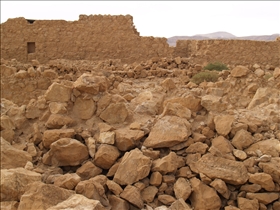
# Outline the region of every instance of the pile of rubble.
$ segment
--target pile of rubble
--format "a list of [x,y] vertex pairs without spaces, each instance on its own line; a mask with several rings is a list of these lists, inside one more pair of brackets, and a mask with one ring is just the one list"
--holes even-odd
[[[1,87],[4,97],[1,98],[1,209],[33,210],[44,209],[50,210],[73,209],[104,209],[185,210],[189,209],[200,210],[210,209],[241,210],[276,210],[280,208],[280,67],[255,65],[248,66],[230,66],[230,70],[221,71],[217,82],[204,82],[199,85],[191,82],[191,77],[202,70],[202,65],[192,64],[189,58],[155,58],[145,62],[126,65],[114,59],[100,62],[56,60],[44,65],[34,60],[31,64],[21,64],[14,60],[9,61],[1,60]],[[30,80],[35,87],[28,92],[23,92],[30,84]],[[25,94],[30,96],[28,103],[24,99]]]

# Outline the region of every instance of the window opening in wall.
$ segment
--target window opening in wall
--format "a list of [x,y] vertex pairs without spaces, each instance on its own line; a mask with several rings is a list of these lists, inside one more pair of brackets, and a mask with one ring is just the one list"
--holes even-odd
[[28,23],[33,24],[35,21],[36,20],[26,19]]
[[27,45],[27,52],[30,53],[35,53],[35,42],[28,42]]

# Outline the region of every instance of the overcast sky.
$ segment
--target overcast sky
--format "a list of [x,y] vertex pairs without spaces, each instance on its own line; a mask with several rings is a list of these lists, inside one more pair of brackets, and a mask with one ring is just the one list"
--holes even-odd
[[129,14],[133,16],[133,22],[141,36],[166,37],[201,34],[210,33],[220,31],[225,31],[237,36],[262,35],[268,35],[280,33],[280,1],[1,1],[1,23],[6,22],[8,18],[24,17],[27,19],[61,19],[71,21],[78,20],[80,14],[91,15],[91,14],[114,15],[125,15]]

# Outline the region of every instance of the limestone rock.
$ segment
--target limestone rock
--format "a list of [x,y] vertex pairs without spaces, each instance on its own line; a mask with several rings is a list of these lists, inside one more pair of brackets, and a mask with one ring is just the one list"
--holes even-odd
[[46,123],[46,127],[50,129],[59,129],[66,125],[66,126],[70,126],[74,125],[75,122],[71,117],[63,115],[57,114],[51,114]]
[[144,142],[143,145],[146,147],[156,148],[167,147],[171,147],[179,143],[186,141],[187,139],[191,134],[190,123],[185,119],[174,116],[166,116],[157,121],[156,123],[153,127],[148,137]]
[[254,199],[252,200],[241,197],[238,197],[237,200],[238,206],[240,210],[254,210],[259,209],[259,203],[257,199]]
[[224,136],[228,135],[230,133],[232,126],[233,123],[235,118],[234,117],[233,115],[218,115],[220,116],[215,116],[214,118],[215,128],[218,134]]
[[256,199],[261,203],[265,204],[266,205],[271,203],[279,198],[279,193],[268,193],[264,192],[266,193],[248,193],[246,194],[246,198],[251,199]]
[[187,204],[186,203],[184,200],[184,199],[181,198],[172,203],[170,207],[169,206],[170,210],[192,210],[192,208]]
[[259,163],[259,167],[263,170],[264,173],[269,174],[272,176],[274,182],[278,183],[280,186],[280,158],[278,157],[276,158],[272,158],[270,162],[264,163],[263,162]]
[[141,191],[141,196],[144,202],[149,203],[153,202],[154,199],[158,191],[158,188],[154,186],[149,186],[145,188]]
[[221,179],[227,183],[231,184],[236,185],[244,184],[248,179],[249,177],[247,173],[247,170],[244,164],[241,162],[230,160],[224,158],[218,157],[213,156],[213,155],[209,153],[201,157],[197,162],[193,163],[190,165],[191,169],[197,173],[202,173],[212,179],[218,178]]
[[178,160],[177,156],[175,152],[170,152],[167,156],[163,157],[164,158],[154,160],[152,165],[152,169],[151,169],[153,172],[156,171],[160,172],[162,174],[166,174],[171,172],[175,172],[177,169],[178,165]]
[[117,148],[121,151],[127,151],[134,148],[138,145],[140,140],[144,137],[144,131],[138,130],[132,130],[125,128],[121,129],[119,129],[115,131],[116,135],[116,144]]
[[161,185],[162,181],[162,174],[160,172],[156,171],[152,173],[150,179],[150,184],[154,186],[158,186]]
[[220,179],[216,179],[210,183],[210,187],[211,185],[217,192],[221,194],[224,198],[229,199],[230,195],[230,191],[229,191],[227,186],[225,182],[222,180]]
[[165,79],[165,80],[161,82],[161,86],[166,90],[169,91],[173,89],[176,89],[176,86],[174,82],[171,78],[169,78]]
[[122,159],[122,160],[116,172],[113,180],[117,183],[121,185],[127,185],[132,184],[144,178],[149,174],[152,163],[151,159],[143,155],[141,151],[137,148],[129,152],[126,152]]
[[190,180],[193,191],[190,197],[190,200],[193,208],[197,210],[206,210],[204,209],[219,210],[221,207],[221,201],[219,197],[214,189],[208,186],[196,178],[193,178]]
[[175,98],[169,99],[164,102],[164,106],[168,105],[166,104],[169,103],[178,103],[185,107],[194,112],[200,111],[202,108],[201,103],[201,99],[192,95],[193,94],[190,94],[183,98]]
[[254,174],[250,174],[249,177],[249,182],[256,184],[258,184],[267,191],[274,191],[275,187],[275,185],[272,178],[269,174],[263,173],[256,173]]
[[95,165],[103,169],[109,169],[115,162],[120,155],[120,153],[118,149],[114,146],[105,144],[102,144],[98,149],[95,155],[94,162]]
[[144,207],[144,204],[142,199],[141,196],[139,189],[131,185],[127,185],[124,190],[120,195],[120,197],[124,199],[130,203],[136,206],[141,209],[142,208]]
[[263,188],[258,184],[244,184],[246,185],[242,185],[240,189],[242,191],[251,192],[255,193],[253,192],[257,192]]
[[232,155],[233,150],[234,148],[230,142],[230,141],[225,138],[222,136],[218,136],[212,140],[212,145],[209,150],[209,152],[215,156],[223,157],[225,158],[234,160],[235,159]]
[[90,161],[88,161],[79,168],[78,168],[76,172],[81,178],[81,180],[87,180],[96,176],[102,173],[102,169],[96,166]]
[[252,137],[251,133],[250,133],[247,131],[243,129],[242,129],[238,131],[237,132],[232,140],[232,145],[236,148],[240,150],[242,150],[250,146],[250,145],[254,143],[253,137]]
[[175,103],[167,102],[167,103],[164,108],[162,115],[163,116],[169,115],[172,116],[172,115],[175,116],[182,118],[184,118],[188,120],[191,119],[191,110],[190,110],[186,107],[179,103]]
[[269,101],[269,99],[274,98],[279,98],[279,90],[275,88],[265,87],[262,87],[258,88],[253,98],[250,103],[249,103],[247,108],[250,110],[257,106],[261,104]]
[[49,109],[52,114],[66,114],[67,112],[67,104],[65,101],[64,103],[58,102],[50,102],[49,105]]
[[121,198],[114,195],[109,195],[108,198],[111,206],[111,210],[117,210],[119,209],[123,210],[127,210],[131,209],[129,207],[129,203],[125,200]]
[[106,210],[106,208],[99,202],[101,201],[89,199],[82,195],[76,194],[75,194],[71,196],[66,200],[61,202],[54,206],[47,209],[48,210],[71,210],[82,209],[101,210]]
[[231,76],[238,78],[241,77],[245,76],[249,73],[249,69],[247,67],[239,65],[240,66],[237,66],[231,70]]
[[94,138],[90,137],[88,138],[86,138],[85,141],[86,144],[89,152],[90,157],[94,158],[96,151],[96,140]]
[[84,73],[74,82],[73,87],[82,92],[90,93],[91,94],[95,95],[99,93],[100,92],[106,92],[108,88],[108,81],[106,77],[104,76],[93,76],[93,75],[88,73]]
[[7,66],[5,65],[1,65],[0,72],[1,70],[1,76],[6,77],[10,76],[16,73],[17,71],[16,67]]
[[57,141],[51,144],[50,149],[43,157],[43,163],[48,165],[61,166],[76,166],[80,164],[84,161],[88,159],[89,155],[88,154],[88,150],[86,146],[77,140],[69,138],[62,138]]
[[115,141],[115,132],[111,131],[106,131],[108,132],[101,132],[99,136],[98,142],[102,144],[107,144],[114,145]]
[[19,202],[15,201],[1,201],[0,204],[1,205],[0,208],[2,210],[17,210],[18,208]]
[[178,199],[182,198],[183,200],[187,200],[189,197],[192,191],[192,189],[190,183],[184,178],[178,178],[175,184],[174,185],[174,189],[175,197]]
[[227,106],[228,105],[224,103],[220,100],[223,98],[217,96],[211,95],[206,95],[201,98],[201,105],[208,111],[217,111],[221,112],[225,110]]
[[265,140],[254,143],[251,145],[246,149],[245,148],[245,152],[252,152],[258,150],[260,150],[263,155],[271,155],[273,157],[279,157],[280,153],[280,144],[279,140],[273,139],[267,139],[269,140]]
[[1,196],[0,200],[3,201],[19,201],[21,197],[28,188],[28,184],[38,181],[41,181],[41,174],[27,170],[23,168],[16,168],[14,169],[2,169],[1,172]]
[[247,156],[246,152],[242,151],[243,150],[234,149],[233,151],[233,155],[240,160],[244,160],[248,157]]
[[60,102],[67,102],[71,99],[70,98],[72,91],[70,87],[60,84],[59,84],[55,82],[49,87],[45,94],[45,97],[47,101]]
[[273,77],[276,78],[278,78],[280,75],[280,68],[278,67],[276,67],[273,73]]
[[124,103],[118,103],[114,104],[112,103],[100,114],[100,118],[110,124],[114,124],[121,123],[125,122],[125,121],[128,116],[128,111]]
[[91,99],[85,99],[78,97],[80,98],[76,98],[73,109],[73,113],[78,117],[81,119],[86,120],[91,118],[96,110],[96,106],[94,101]]
[[74,137],[75,133],[74,129],[53,129],[51,130],[47,130],[43,133],[43,137],[42,139],[44,147],[48,148],[49,149],[51,144],[56,141],[62,138],[70,138]]
[[187,154],[188,153],[194,153],[205,154],[208,148],[208,145],[201,142],[197,142],[193,144],[192,144],[185,150]]
[[166,205],[170,205],[177,200],[173,197],[173,196],[165,194],[161,195],[158,196],[158,200],[162,203]]
[[74,191],[67,190],[50,184],[45,184],[41,182],[32,182],[34,183],[30,184],[28,190],[22,195],[18,209],[19,210],[43,210],[56,205],[59,203],[64,201],[74,194]]
[[114,194],[118,196],[119,195],[123,192],[123,190],[120,185],[119,185],[113,181],[109,180],[107,180],[106,184],[109,190],[114,193]]
[[56,178],[55,178],[54,182],[54,186],[55,184],[56,186],[70,190],[73,190],[76,186],[81,180],[81,179],[82,178],[75,173],[68,174],[70,173],[66,174],[60,176]]
[[22,150],[17,149],[14,147],[8,142],[1,137],[1,169],[8,169],[20,167],[24,167],[28,161],[32,161],[32,157],[29,153]]
[[88,180],[83,181],[79,182],[75,189],[76,193],[79,194],[83,195],[89,199],[97,200],[101,202],[101,203],[104,207],[108,207],[109,205],[109,201],[106,195],[105,194],[105,190],[107,179],[104,175],[99,175],[95,177]]

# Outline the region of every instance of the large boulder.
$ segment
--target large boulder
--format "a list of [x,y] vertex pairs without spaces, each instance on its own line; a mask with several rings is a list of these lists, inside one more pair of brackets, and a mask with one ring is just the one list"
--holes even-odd
[[1,172],[1,196],[0,200],[3,201],[19,201],[21,197],[28,188],[27,185],[37,181],[41,181],[41,174],[27,170],[23,168],[16,168],[14,169],[2,169]]
[[63,138],[51,144],[50,149],[43,157],[43,163],[48,165],[61,166],[75,166],[79,165],[84,161],[88,159],[89,155],[87,147],[76,139],[67,138]]
[[28,161],[32,161],[32,157],[29,153],[22,150],[17,149],[14,147],[8,142],[1,137],[1,169],[8,169],[20,167],[24,167]]
[[124,190],[120,195],[120,197],[132,204],[141,209],[145,206],[144,205],[143,201],[141,197],[140,190],[134,186],[130,185],[127,185]]
[[70,117],[65,115],[57,114],[51,114],[48,119],[45,125],[46,125],[47,128],[52,129],[59,129],[63,127],[64,126],[70,126],[74,125],[75,121]]
[[239,78],[245,76],[249,73],[249,69],[247,67],[239,65],[240,66],[237,66],[231,70],[231,76],[237,78]]
[[190,124],[186,119],[177,117],[178,116],[164,116],[163,118],[159,119],[153,127],[148,137],[144,142],[143,144],[145,147],[158,148],[167,147],[171,147],[182,142],[186,141],[191,134],[191,128]]
[[94,162],[95,165],[103,169],[110,169],[110,168],[115,162],[120,155],[120,153],[118,149],[114,146],[106,144],[101,144],[103,145],[100,145],[95,155]]
[[48,150],[49,149],[51,144],[56,141],[62,138],[70,138],[74,137],[75,133],[74,129],[54,129],[50,130],[46,130],[43,134],[42,143],[43,141],[44,148],[45,146]]
[[67,102],[69,101],[71,96],[72,90],[70,87],[60,84],[59,84],[55,82],[49,87],[45,94],[45,97],[47,101],[60,102]]
[[125,122],[125,121],[128,116],[128,111],[124,103],[122,102],[118,103],[113,103],[108,106],[100,115],[100,118],[106,122],[110,124],[116,124]]
[[190,166],[193,171],[197,173],[202,173],[209,177],[209,178],[214,179],[218,178],[221,179],[227,183],[235,185],[240,185],[245,183],[249,178],[247,170],[245,166],[242,162],[235,161],[219,157],[216,157],[209,153],[201,157],[197,162],[190,164]]
[[222,101],[222,97],[217,96],[213,95],[206,95],[201,98],[201,105],[208,111],[213,111],[220,112],[224,111],[227,107],[227,104]]
[[33,182],[33,183],[29,185],[28,190],[22,195],[18,209],[19,210],[44,210],[49,208],[50,207],[57,205],[57,204],[66,200],[76,192],[73,191],[64,189],[51,184],[45,184],[41,182]]
[[138,145],[140,141],[144,136],[144,131],[140,130],[131,130],[127,128],[123,128],[115,131],[116,137],[116,144],[117,148],[121,151],[126,151],[134,148]]
[[280,157],[275,157],[270,159],[272,160],[269,162],[261,162],[260,161],[259,166],[263,171],[264,173],[269,174],[272,176],[274,182],[279,184],[280,186]]
[[91,99],[85,99],[78,97],[80,98],[76,98],[73,109],[73,113],[79,118],[85,120],[90,119],[94,113],[96,109],[96,107],[95,102]]
[[133,150],[125,153],[119,166],[116,172],[113,180],[117,183],[121,185],[127,185],[132,184],[144,178],[149,174],[152,163],[151,159],[143,155],[141,151],[139,149],[135,149]]
[[170,152],[168,155],[162,158],[154,160],[152,165],[152,169],[150,169],[154,172],[157,171],[163,174],[171,173],[176,171],[178,167],[178,158],[175,152]]
[[218,134],[224,136],[228,135],[230,132],[232,128],[232,123],[233,125],[234,119],[235,119],[233,115],[220,115],[215,117],[214,118],[215,128]]

